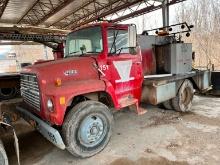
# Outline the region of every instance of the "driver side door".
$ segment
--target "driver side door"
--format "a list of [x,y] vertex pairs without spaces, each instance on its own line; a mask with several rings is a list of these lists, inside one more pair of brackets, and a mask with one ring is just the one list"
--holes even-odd
[[109,28],[107,32],[108,52],[107,61],[108,73],[108,78],[112,85],[115,91],[115,94],[120,104],[120,100],[125,100],[131,98],[135,98],[139,100],[141,91],[141,86],[143,77],[142,74],[142,70],[141,59],[139,55],[134,51],[132,51],[128,44],[128,30],[126,29],[117,29]]

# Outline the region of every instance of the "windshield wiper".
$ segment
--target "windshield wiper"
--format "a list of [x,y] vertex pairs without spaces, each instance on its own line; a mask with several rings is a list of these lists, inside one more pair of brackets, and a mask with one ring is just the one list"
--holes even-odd
[[79,52],[81,51],[76,51],[69,53],[69,55],[74,54]]
[[112,45],[111,44],[110,54],[117,53],[115,52],[111,53],[111,52],[113,48],[113,46],[114,46],[116,50],[116,44],[115,46],[116,39],[118,35],[119,30],[117,30],[116,35],[114,30],[114,39]]
[[122,47],[116,50],[116,54],[119,50],[119,53],[116,55],[120,55],[122,50],[125,49],[130,49],[127,47]]
[[64,57],[66,58],[74,56],[74,54],[79,52],[81,51],[75,51],[70,53],[66,56]]

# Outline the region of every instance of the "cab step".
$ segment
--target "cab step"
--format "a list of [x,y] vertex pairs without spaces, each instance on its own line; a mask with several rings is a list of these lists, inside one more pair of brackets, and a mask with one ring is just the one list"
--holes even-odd
[[133,110],[134,109],[137,113],[139,115],[145,114],[147,111],[147,110],[140,107],[139,106],[138,99],[130,97],[125,97],[119,100],[119,104],[121,105],[121,108],[128,107]]

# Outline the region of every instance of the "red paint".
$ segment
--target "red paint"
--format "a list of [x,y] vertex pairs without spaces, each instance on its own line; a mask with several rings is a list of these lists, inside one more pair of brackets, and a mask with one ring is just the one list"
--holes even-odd
[[55,60],[60,59],[64,57],[64,53],[63,49],[64,51],[64,47],[63,43],[62,43],[58,44],[58,45],[56,50],[53,50],[53,55]]
[[[49,121],[51,124],[62,125],[67,106],[69,105],[74,97],[75,96],[92,92],[100,91],[104,91],[108,93],[111,97],[113,101],[115,108],[119,110],[120,109],[127,104],[126,97],[133,101],[137,106],[140,101],[142,84],[143,80],[143,71],[150,74],[154,72],[153,55],[151,50],[147,50],[141,53],[139,49],[136,55],[126,54],[122,54],[119,56],[108,56],[107,32],[107,28],[110,27],[120,29],[127,29],[129,25],[119,25],[106,23],[98,24],[102,27],[103,47],[103,52],[95,56],[85,57],[72,57],[64,59],[59,58],[55,61],[52,61],[31,66],[27,67],[24,72],[35,73],[37,74],[41,95],[41,112],[33,111],[36,113],[43,119]],[[115,61],[126,61],[130,60],[132,63],[130,75],[133,79],[126,82],[114,82],[120,79],[120,76],[113,63]],[[53,99],[55,112],[49,112],[46,107],[46,103],[48,98]],[[103,70],[105,77],[93,66],[96,62],[100,68],[102,64],[108,66],[108,70]],[[74,70],[77,72],[75,74],[67,76],[63,73],[68,70]],[[58,77],[62,80],[60,87],[55,86],[55,81]],[[64,96],[67,102],[63,105],[60,105],[59,98]],[[89,25],[92,26],[98,26],[97,24],[95,25]]]
[[154,53],[152,49],[143,49],[145,50],[141,50],[142,56],[142,67],[144,75],[155,74],[156,74],[156,62]]

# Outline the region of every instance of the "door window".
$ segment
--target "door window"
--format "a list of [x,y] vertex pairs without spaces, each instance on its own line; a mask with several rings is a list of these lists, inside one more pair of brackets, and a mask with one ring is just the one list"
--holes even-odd
[[111,54],[129,53],[128,42],[128,31],[126,30],[110,29],[108,31],[108,53]]

